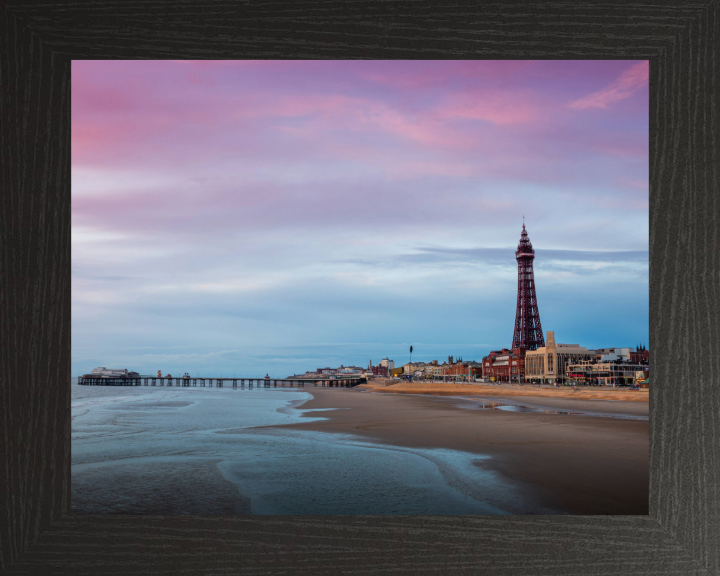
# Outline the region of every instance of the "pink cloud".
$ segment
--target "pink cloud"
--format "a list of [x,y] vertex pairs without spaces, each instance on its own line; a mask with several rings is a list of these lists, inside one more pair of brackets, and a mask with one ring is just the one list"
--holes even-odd
[[613,82],[605,88],[573,102],[568,106],[577,109],[600,108],[605,108],[609,105],[627,98],[648,84],[649,74],[649,61],[645,61],[635,64],[626,70]]
[[536,101],[537,96],[521,91],[491,90],[475,90],[454,94],[448,97],[438,111],[440,116],[447,118],[455,118],[487,121],[499,125],[525,124],[535,122],[539,117],[539,107]]
[[[306,138],[321,138],[323,132],[346,130],[351,132],[384,133],[406,140],[426,145],[455,148],[470,144],[467,136],[460,130],[448,125],[442,117],[445,113],[432,110],[412,112],[369,98],[334,95],[301,95],[303,96],[285,97],[273,100],[271,96],[261,97],[251,103],[245,102],[235,110],[233,116],[258,119],[259,117],[294,118],[308,117],[308,125],[301,129],[281,127],[282,129],[301,134]],[[450,113],[457,116],[464,112],[459,110]]]
[[455,84],[459,81],[503,80],[521,72],[532,66],[534,62],[522,61],[490,61],[468,60],[466,61],[422,61],[372,62],[373,66],[360,71],[357,77],[401,90],[415,90],[439,87],[445,88],[450,84]]

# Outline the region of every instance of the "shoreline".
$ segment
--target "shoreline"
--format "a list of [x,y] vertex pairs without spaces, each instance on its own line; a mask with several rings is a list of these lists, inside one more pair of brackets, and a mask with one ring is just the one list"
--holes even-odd
[[[322,420],[275,426],[285,428],[351,435],[376,444],[416,449],[437,449],[454,450],[478,456],[475,466],[500,478],[525,500],[534,504],[513,509],[516,514],[538,513],[532,509],[551,509],[570,514],[649,514],[649,421],[636,419],[552,412],[546,410],[515,412],[496,409],[468,409],[478,398],[437,398],[450,395],[378,394],[376,387],[359,386],[353,389],[313,388],[305,390],[313,397],[297,407],[310,419],[322,416]],[[640,403],[613,401],[613,409],[621,413],[636,413]],[[541,396],[522,400],[522,404],[557,402],[564,399]],[[587,404],[593,400],[567,398],[563,402]],[[594,405],[599,409],[611,410],[605,403]],[[507,400],[519,401],[518,396]]]

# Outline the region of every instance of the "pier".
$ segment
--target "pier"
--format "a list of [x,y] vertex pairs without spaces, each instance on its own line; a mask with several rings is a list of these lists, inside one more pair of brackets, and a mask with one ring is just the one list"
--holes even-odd
[[144,376],[124,377],[94,377],[87,375],[78,377],[78,384],[82,385],[105,386],[140,386],[197,387],[221,388],[230,387],[234,389],[246,387],[246,382],[248,388],[295,387],[304,387],[308,385],[327,387],[339,387],[350,388],[367,382],[367,378],[363,377],[326,378],[308,379],[296,379],[252,378],[247,377],[241,378],[187,377],[187,376],[175,378],[171,377]]

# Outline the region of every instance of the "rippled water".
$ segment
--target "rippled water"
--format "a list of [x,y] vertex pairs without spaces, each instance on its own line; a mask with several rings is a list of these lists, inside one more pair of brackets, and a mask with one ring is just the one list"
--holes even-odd
[[76,386],[72,385],[72,509],[74,514],[322,514],[505,514],[528,507],[521,499],[491,473],[476,465],[483,457],[456,451],[411,449],[368,443],[355,436],[266,427],[323,417],[322,410],[302,411],[302,405],[311,395],[301,389],[228,389]]

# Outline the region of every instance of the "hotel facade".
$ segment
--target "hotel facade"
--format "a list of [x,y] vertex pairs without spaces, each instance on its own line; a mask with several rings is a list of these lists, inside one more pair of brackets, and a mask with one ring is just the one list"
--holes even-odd
[[525,381],[533,383],[548,383],[563,382],[566,377],[566,369],[571,365],[576,365],[586,361],[597,361],[597,351],[588,349],[575,344],[557,344],[555,340],[553,331],[547,331],[547,345],[525,353]]
[[521,347],[513,350],[507,349],[503,349],[492,352],[482,360],[482,376],[493,381],[502,382],[514,382],[519,383],[524,381],[526,358],[526,353]]

